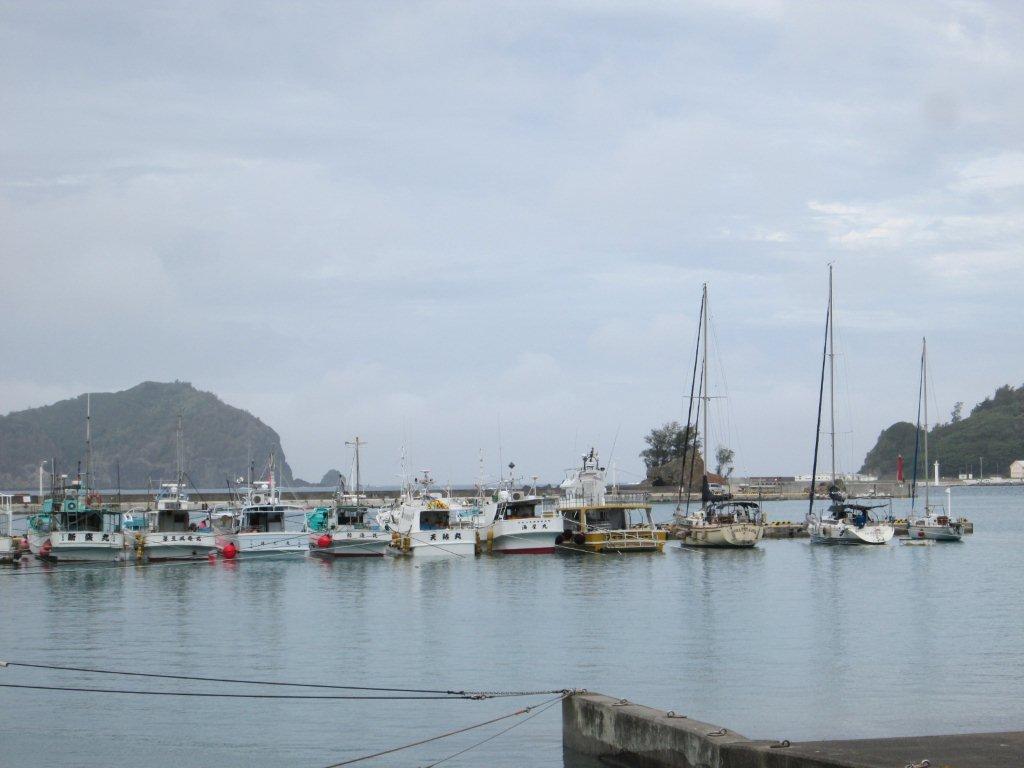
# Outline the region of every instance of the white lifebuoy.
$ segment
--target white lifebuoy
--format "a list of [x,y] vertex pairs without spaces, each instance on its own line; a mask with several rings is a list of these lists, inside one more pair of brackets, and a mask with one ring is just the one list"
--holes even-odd
[[252,502],[257,505],[262,504],[263,500],[263,497],[259,494],[255,494],[252,498]]

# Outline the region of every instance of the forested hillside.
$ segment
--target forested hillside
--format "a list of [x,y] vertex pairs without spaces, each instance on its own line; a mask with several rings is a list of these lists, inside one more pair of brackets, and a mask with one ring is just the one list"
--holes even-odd
[[[1024,458],[1024,386],[1017,388],[1008,385],[998,388],[994,395],[975,406],[967,417],[936,425],[929,433],[929,459],[940,463],[940,470],[944,476],[955,476],[972,468],[976,477],[983,457],[986,476],[998,475],[1007,476],[1011,461]],[[887,479],[895,476],[897,455],[903,454],[905,461],[907,479],[912,476],[916,426],[908,422],[897,422],[882,432],[876,444],[866,456],[861,472],[880,476]],[[923,468],[923,458],[919,456],[919,473]]]
[[[250,457],[260,471],[272,450],[276,453],[280,482],[290,484],[293,478],[277,433],[249,412],[227,405],[211,393],[201,391],[184,382],[165,383],[145,382],[125,391],[91,394],[94,487],[114,488],[118,462],[122,488],[145,488],[147,483],[173,480],[175,469],[175,437],[178,412],[182,415],[186,472],[197,487],[224,487],[227,480],[245,475]],[[0,487],[14,489],[35,488],[40,459],[55,459],[58,472],[74,475],[80,462],[85,465],[86,395],[50,405],[16,412],[0,417]]]

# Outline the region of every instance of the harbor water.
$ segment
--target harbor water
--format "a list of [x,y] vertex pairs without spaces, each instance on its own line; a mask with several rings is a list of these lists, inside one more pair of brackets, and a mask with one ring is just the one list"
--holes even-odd
[[[134,671],[398,688],[512,691],[588,688],[726,726],[749,737],[807,739],[1016,730],[1024,719],[1024,596],[1019,578],[1024,536],[1024,489],[990,487],[955,489],[953,514],[970,516],[976,531],[958,544],[814,547],[806,539],[766,541],[751,551],[682,550],[673,541],[663,555],[564,554],[426,562],[389,558],[325,562],[313,558],[143,567],[45,566],[34,561],[0,569],[0,660]],[[0,688],[0,766],[325,766],[481,721],[551,698],[548,694],[480,701],[291,700],[145,696]],[[445,765],[563,766],[559,708],[554,707]],[[15,667],[0,668],[0,683],[167,691],[301,694],[303,690],[57,672]],[[518,717],[366,764],[416,767],[434,763],[524,718]],[[803,520],[805,502],[774,502],[764,505],[770,519]],[[899,500],[892,511],[903,518],[909,505]],[[656,516],[667,519],[672,505],[659,505]],[[344,691],[310,690],[309,695],[340,694]]]

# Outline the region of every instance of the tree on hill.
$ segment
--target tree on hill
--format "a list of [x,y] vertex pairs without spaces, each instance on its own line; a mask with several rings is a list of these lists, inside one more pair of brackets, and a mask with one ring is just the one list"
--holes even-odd
[[[947,476],[967,472],[982,459],[990,474],[1008,474],[1010,463],[1024,457],[1024,386],[1017,388],[1007,385],[998,388],[992,397],[986,398],[972,409],[969,416],[934,427],[929,433],[929,461],[939,461],[941,471]],[[916,426],[907,422],[898,422],[881,433],[876,444],[867,454],[861,472],[887,478],[895,477],[896,455],[902,454],[907,462],[905,473],[908,479],[912,479]],[[918,457],[918,479],[924,478],[923,456]]]
[[653,428],[644,439],[648,446],[640,454],[649,470],[666,464],[673,460],[682,458],[684,451],[688,453],[692,449],[699,450],[701,443],[693,428],[685,428],[677,421],[672,421],[659,428]]

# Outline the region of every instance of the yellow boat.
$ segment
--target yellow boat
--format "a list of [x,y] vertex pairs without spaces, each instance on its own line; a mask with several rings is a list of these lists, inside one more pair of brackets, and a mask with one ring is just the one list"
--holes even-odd
[[564,496],[559,505],[559,511],[563,517],[563,532],[555,541],[560,549],[574,549],[593,552],[662,552],[668,533],[655,527],[651,517],[651,506],[638,495],[608,497],[604,480],[605,470],[600,464],[596,450],[592,447],[590,452],[582,457],[582,468],[570,471],[561,486]]

